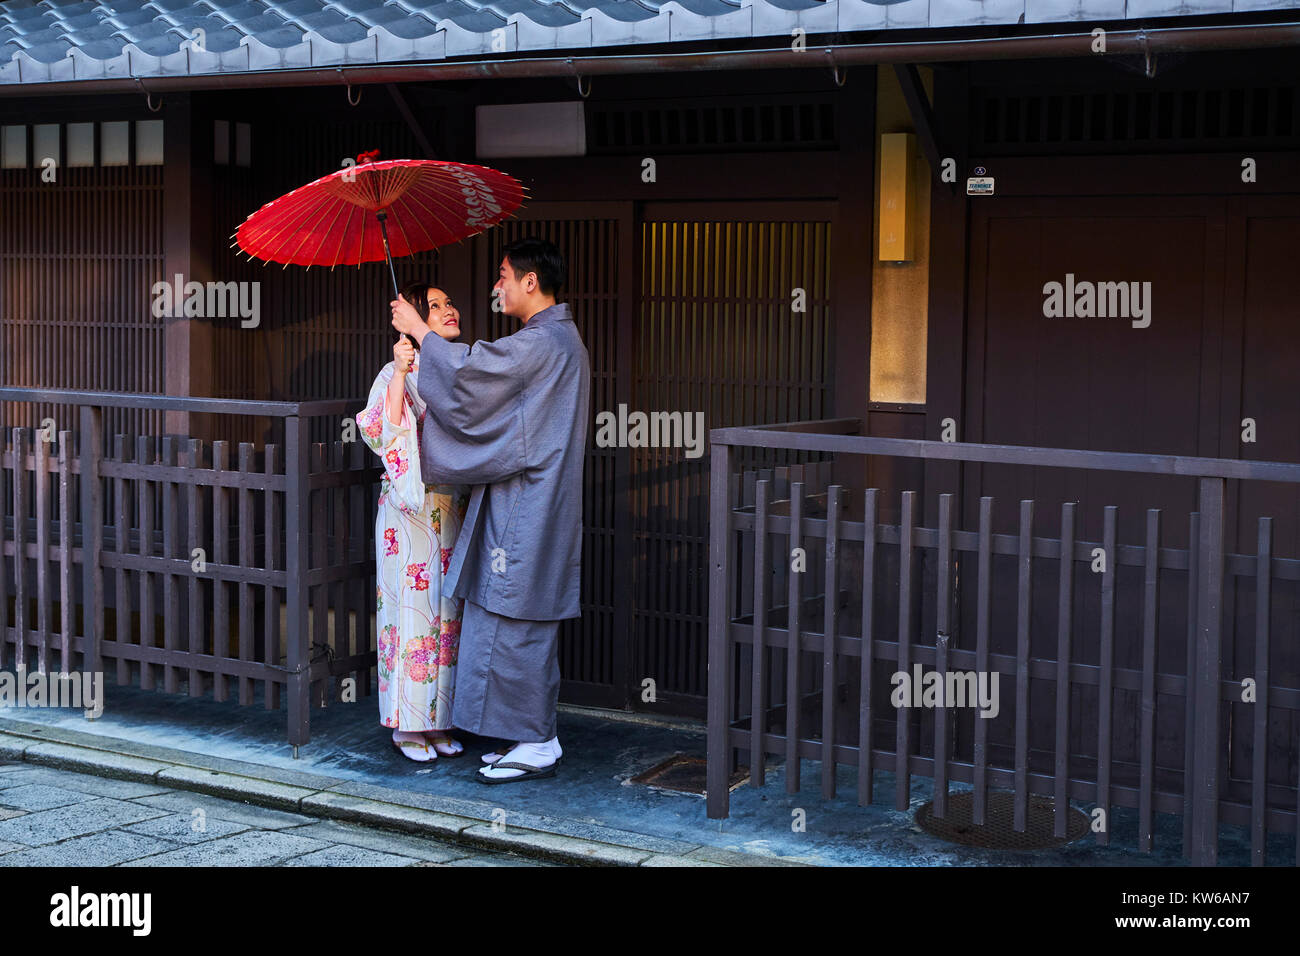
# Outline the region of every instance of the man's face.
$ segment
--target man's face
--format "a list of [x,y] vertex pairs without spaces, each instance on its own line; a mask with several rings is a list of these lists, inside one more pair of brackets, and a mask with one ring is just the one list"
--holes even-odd
[[494,294],[499,296],[501,303],[501,309],[505,314],[518,317],[523,314],[526,297],[537,288],[537,278],[534,272],[525,273],[522,278],[516,279],[514,270],[507,256],[503,257],[499,269],[499,278],[493,289]]

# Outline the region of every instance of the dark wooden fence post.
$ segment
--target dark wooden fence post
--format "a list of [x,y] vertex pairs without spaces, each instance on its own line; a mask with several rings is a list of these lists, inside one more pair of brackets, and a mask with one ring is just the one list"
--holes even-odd
[[822,794],[824,799],[833,799],[837,793],[835,777],[837,766],[834,754],[836,732],[835,723],[835,706],[837,697],[836,654],[835,644],[838,637],[839,619],[839,532],[842,486],[832,484],[827,490],[826,535],[824,549],[824,618],[822,692]]
[[1197,625],[1198,611],[1200,516],[1200,512],[1193,512],[1189,517],[1187,595],[1187,618],[1185,667],[1183,800],[1182,841],[1184,858],[1191,860],[1194,841],[1193,811],[1196,741],[1196,695],[1197,683],[1195,675],[1196,647],[1198,638]]
[[1259,517],[1257,529],[1255,634],[1254,674],[1256,682],[1256,698],[1253,721],[1251,791],[1251,865],[1264,865],[1267,834],[1267,807],[1268,709],[1270,698],[1269,652],[1271,625],[1272,527],[1272,517]]
[[1221,698],[1220,685],[1222,645],[1221,620],[1224,561],[1223,547],[1225,478],[1202,477],[1199,482],[1199,512],[1201,516],[1198,541],[1192,545],[1199,550],[1198,609],[1197,613],[1195,738],[1192,861],[1195,865],[1211,866],[1217,863],[1219,752]]
[[67,676],[73,672],[72,647],[75,613],[71,591],[72,571],[72,539],[74,531],[71,502],[72,447],[72,430],[64,429],[58,432],[58,493],[59,526],[58,563],[60,616],[59,639],[59,661],[57,672]]
[[[85,639],[82,668],[94,675],[103,671],[101,651],[104,605],[102,569],[100,559],[103,548],[104,498],[100,474],[100,462],[102,458],[102,409],[84,404],[80,409],[80,505],[82,532],[83,635]],[[102,706],[102,701],[96,701],[96,706]]]
[[751,676],[750,756],[749,763],[751,786],[763,786],[765,781],[765,752],[763,736],[766,729],[768,699],[765,693],[767,680],[765,632],[767,627],[767,608],[770,601],[768,587],[771,571],[767,548],[768,541],[767,526],[770,481],[757,481],[755,503],[755,526],[753,538],[753,634]]
[[732,502],[730,493],[731,447],[711,440],[710,480],[710,560],[707,729],[706,806],[707,818],[725,818],[729,811],[729,700],[731,647],[728,635],[731,612],[730,539]]
[[[0,670],[5,669],[9,626],[10,628],[8,570],[4,554],[4,546],[6,539],[4,527],[4,519],[7,512],[7,502],[0,502]],[[0,431],[0,493],[7,486],[4,477],[4,456],[8,438]],[[14,472],[16,477],[17,471],[15,466]]]
[[37,673],[49,674],[49,651],[51,620],[49,570],[48,566],[50,525],[49,480],[49,444],[43,428],[37,427],[34,432],[34,452],[33,461],[35,468],[33,478],[36,549],[36,562],[37,636],[36,645]]
[[28,613],[28,598],[26,556],[27,530],[27,498],[26,465],[27,445],[25,429],[16,427],[12,430],[14,471],[13,480],[14,525],[15,625],[14,640],[15,670],[25,670],[27,665]]
[[308,607],[309,533],[309,447],[303,419],[295,414],[285,419],[287,453],[286,458],[286,579],[287,631],[286,640],[288,736],[296,757],[297,747],[309,741],[309,666],[307,611]]
[[1064,502],[1062,506],[1061,516],[1056,674],[1055,684],[1054,809],[1054,835],[1061,838],[1067,836],[1069,805],[1070,708],[1071,698],[1070,670],[1074,599],[1074,547],[1076,527],[1076,502]]
[[[947,493],[939,495],[937,559],[935,672],[943,676],[948,673],[948,652],[952,633],[953,585],[952,514],[953,494]],[[935,711],[934,729],[933,814],[936,819],[944,819],[947,813],[949,737],[949,715],[945,696],[941,695]]]

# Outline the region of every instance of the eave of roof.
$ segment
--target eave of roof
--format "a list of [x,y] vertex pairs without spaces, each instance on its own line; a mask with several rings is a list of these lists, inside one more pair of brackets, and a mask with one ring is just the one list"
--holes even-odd
[[[807,66],[810,53],[841,64],[1011,57],[1091,55],[1091,23],[1106,22],[1108,52],[1143,52],[1157,49],[1243,48],[1300,44],[1293,23],[1259,23],[1143,29],[1125,26],[1127,20],[1297,8],[1300,0],[748,0],[214,0],[3,0],[0,4],[0,49],[12,55],[0,68],[0,94],[136,89],[187,89],[491,77]],[[798,29],[811,37],[920,29],[1004,26],[1051,21],[1072,24],[1074,31],[1033,36],[908,40],[797,50],[787,44]],[[593,52],[649,44],[656,50],[680,44],[687,52],[605,55]],[[733,49],[764,37],[780,38],[784,46],[761,50]]]

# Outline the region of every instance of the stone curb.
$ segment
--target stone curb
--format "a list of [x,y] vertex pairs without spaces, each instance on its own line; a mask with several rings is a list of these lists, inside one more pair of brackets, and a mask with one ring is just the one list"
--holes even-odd
[[[356,789],[356,781],[283,771],[262,776],[257,765],[154,747],[139,747],[123,741],[123,750],[147,751],[148,756],[85,745],[86,734],[20,724],[0,719],[0,760],[18,761],[123,780],[151,783],[325,819],[361,823],[463,844],[562,863],[613,866],[807,866],[801,861],[754,855],[641,835],[589,824],[581,824],[582,837],[547,829],[535,818],[529,818],[530,826],[492,822],[493,807],[464,800],[453,801],[459,807],[482,816],[469,816],[437,810],[437,799],[421,799],[425,806],[337,791],[341,788]],[[93,738],[99,746],[111,742],[106,738]],[[383,789],[384,797],[398,792]]]

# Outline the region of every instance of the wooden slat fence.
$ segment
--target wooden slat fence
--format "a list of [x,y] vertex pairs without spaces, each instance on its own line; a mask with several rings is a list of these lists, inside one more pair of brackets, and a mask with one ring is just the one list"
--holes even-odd
[[[3,498],[3,541],[0,550],[0,669],[103,672],[109,661],[118,685],[138,681],[141,688],[287,710],[289,742],[295,747],[310,740],[309,711],[339,697],[349,677],[358,696],[369,695],[374,653],[376,491],[383,469],[361,440],[309,443],[308,422],[330,421],[335,435],[365,401],[257,402],[0,387],[0,401],[34,401],[75,408],[78,429],[59,429],[56,437],[39,428],[16,427],[0,439],[0,494]],[[104,409],[125,407],[272,418],[284,429],[286,445],[214,442],[175,436],[114,434],[110,445],[104,432]]]
[[[974,823],[984,823],[990,789],[1013,791],[1014,827],[1025,831],[1030,793],[1054,798],[1056,836],[1065,836],[1071,801],[1091,809],[1095,842],[1109,845],[1115,808],[1137,815],[1136,849],[1149,853],[1157,840],[1156,814],[1183,815],[1183,853],[1198,865],[1216,863],[1222,824],[1248,827],[1253,863],[1264,864],[1269,834],[1297,833],[1300,687],[1281,685],[1273,675],[1297,670],[1296,620],[1273,606],[1275,589],[1300,583],[1300,559],[1272,553],[1272,518],[1260,518],[1256,554],[1224,553],[1225,483],[1230,480],[1300,483],[1300,465],[874,438],[846,434],[843,420],[795,427],[712,431],[710,676],[707,805],[710,818],[728,815],[728,775],[747,753],[751,785],[764,786],[768,756],[782,756],[787,793],[800,791],[800,759],[820,761],[822,797],[836,797],[840,764],[855,771],[858,804],[872,803],[876,771],[892,771],[896,809],[913,806],[912,774],[933,778],[934,816],[944,817],[951,782],[972,787]],[[1052,536],[1034,535],[1035,501],[1019,501],[1014,534],[994,529],[994,497],[979,498],[977,513],[959,520],[953,493],[938,494],[932,528],[923,525],[918,491],[898,492],[898,524],[879,523],[884,496],[879,488],[851,489],[834,483],[835,461],[788,469],[738,469],[738,453],[773,447],[830,453],[1139,472],[1198,483],[1198,511],[1171,519],[1187,523],[1189,548],[1162,546],[1162,529],[1172,516],[1148,509],[1141,545],[1118,540],[1119,508],[1104,507],[1100,540],[1081,540],[1078,504],[1064,501]],[[895,672],[913,675],[916,666],[946,675],[966,671],[998,688],[999,719],[978,717],[973,706],[892,705]],[[1224,612],[1224,590],[1239,584],[1254,592],[1253,667],[1233,673],[1234,623]],[[1230,760],[1224,729],[1234,717],[1252,727],[1252,753]],[[1133,664],[1117,664],[1117,616],[1138,642]],[[1186,655],[1167,653],[1156,637],[1174,627],[1186,632]]]

